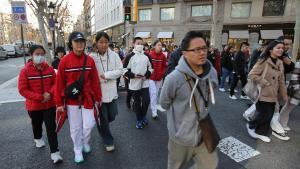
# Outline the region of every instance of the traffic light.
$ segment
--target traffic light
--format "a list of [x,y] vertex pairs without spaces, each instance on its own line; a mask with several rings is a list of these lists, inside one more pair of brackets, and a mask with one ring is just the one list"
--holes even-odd
[[124,15],[125,21],[131,21],[131,7],[129,6],[125,6],[125,11],[124,9],[125,17]]

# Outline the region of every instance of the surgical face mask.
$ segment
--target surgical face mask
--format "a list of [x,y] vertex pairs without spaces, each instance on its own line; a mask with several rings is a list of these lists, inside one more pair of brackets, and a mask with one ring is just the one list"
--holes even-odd
[[162,48],[162,51],[165,51],[166,48]]
[[33,63],[37,64],[41,64],[41,63],[45,62],[46,58],[45,60],[45,56],[39,55],[37,55],[33,57]]
[[135,45],[135,50],[139,52],[142,52],[144,47],[143,45]]

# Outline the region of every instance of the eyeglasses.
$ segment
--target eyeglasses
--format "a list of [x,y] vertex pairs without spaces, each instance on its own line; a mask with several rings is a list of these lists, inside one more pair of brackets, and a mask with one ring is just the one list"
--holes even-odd
[[198,47],[193,49],[187,50],[183,50],[186,51],[190,51],[198,54],[202,51],[203,52],[207,52],[208,50],[208,48],[206,47]]

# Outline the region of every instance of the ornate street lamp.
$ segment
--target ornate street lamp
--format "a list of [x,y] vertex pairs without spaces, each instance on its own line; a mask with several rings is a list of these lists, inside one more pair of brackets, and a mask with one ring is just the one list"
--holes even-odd
[[55,47],[55,22],[54,18],[55,12],[55,6],[56,8],[55,4],[52,3],[54,2],[50,2],[49,6],[48,4],[49,13],[51,16],[50,20],[49,21],[50,30],[52,30],[52,35],[53,35],[52,39],[53,47],[53,53],[54,55]]

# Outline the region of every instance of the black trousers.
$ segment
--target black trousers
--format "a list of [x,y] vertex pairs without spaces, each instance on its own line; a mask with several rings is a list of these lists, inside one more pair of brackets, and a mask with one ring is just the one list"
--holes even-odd
[[113,141],[114,139],[110,130],[110,128],[109,123],[115,120],[116,115],[118,114],[117,101],[115,100],[111,101],[113,102],[107,103],[102,103],[101,109],[102,111],[100,115],[101,116],[100,121],[100,134],[103,140],[104,145],[109,146],[113,145],[114,143]]
[[133,106],[134,111],[136,114],[138,122],[139,121],[143,120],[143,119],[146,115],[148,110],[149,102],[150,104],[149,88],[143,88],[141,89],[136,91],[132,91],[133,99],[134,99]]
[[268,136],[271,128],[270,125],[274,112],[276,103],[259,101],[256,104],[256,108],[257,114],[253,121],[250,121],[249,124],[249,128],[251,129],[255,129],[255,132],[260,135]]
[[[239,77],[237,73],[233,73],[233,78],[231,82],[230,93],[231,96],[234,95],[234,89],[235,89],[237,85],[239,80],[241,80],[242,84],[242,88],[243,87],[247,84],[247,77],[245,72],[241,72],[239,75]],[[242,95],[244,96],[246,95],[242,90]]]
[[129,88],[129,82],[131,81],[125,78],[125,87],[127,91],[127,95],[126,100],[127,106],[130,107],[130,103],[132,96],[132,92]]
[[52,108],[44,110],[30,111],[28,111],[28,112],[31,119],[32,127],[34,138],[35,139],[41,139],[42,137],[42,126],[43,122],[45,123],[46,131],[51,153],[55,153],[55,152],[59,151],[58,148],[57,133],[55,132],[56,126],[55,118],[56,114],[56,108],[54,107]]

